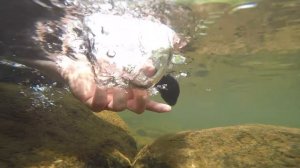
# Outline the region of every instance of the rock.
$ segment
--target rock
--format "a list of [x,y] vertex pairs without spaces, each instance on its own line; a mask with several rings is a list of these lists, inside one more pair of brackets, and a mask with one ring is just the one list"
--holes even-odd
[[285,12],[288,11],[296,11],[299,9],[299,5],[295,5],[292,0],[288,2],[284,1],[265,0],[257,2],[257,7],[240,10],[234,10],[238,6],[232,6],[220,3],[193,4],[190,8],[192,9],[196,20],[203,20],[203,22],[199,24],[199,27],[204,27],[204,28],[195,33],[205,34],[204,36],[200,36],[199,39],[194,39],[193,43],[189,47],[196,50],[197,55],[219,56],[253,54],[267,53],[272,52],[272,54],[295,52],[299,51],[300,42],[299,38],[294,38],[297,30],[299,30],[300,24],[287,24],[295,22],[296,18],[298,18],[299,14],[295,12]]
[[105,110],[97,113],[93,113],[97,116],[107,122],[123,130],[124,130],[124,131],[129,133],[129,128],[128,126],[122,118],[117,114],[114,112]]
[[113,112],[107,112],[94,114],[76,100],[70,94],[65,94],[52,106],[44,108],[31,105],[35,98],[30,93],[26,92],[27,95],[21,94],[26,88],[20,85],[0,83],[0,96],[1,94],[0,108],[0,168],[13,167],[70,167],[74,168],[91,167],[111,167],[116,168],[129,167],[133,158],[137,152],[136,142],[128,133],[127,127],[123,121]]
[[201,167],[208,168],[249,167],[299,167],[300,163],[300,129],[275,126],[261,125],[244,125],[240,126],[237,126],[218,128],[196,131],[190,131],[178,133],[174,135],[167,135],[158,139],[153,143],[143,148],[139,153],[133,166],[135,168],[188,168],[186,167],[197,168]]

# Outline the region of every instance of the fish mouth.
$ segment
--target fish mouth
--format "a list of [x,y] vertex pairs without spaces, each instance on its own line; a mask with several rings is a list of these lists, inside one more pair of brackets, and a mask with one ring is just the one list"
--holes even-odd
[[114,87],[116,86],[126,88],[133,87],[147,89],[155,85],[160,79],[162,75],[162,70],[163,68],[158,69],[154,66],[148,65],[146,66],[142,65],[124,65],[120,66],[114,62],[110,62],[104,59],[100,60],[102,61],[97,60],[97,64],[92,64],[95,79],[98,84],[102,86],[108,87]]
[[[172,55],[172,50],[166,49],[153,52],[151,56],[145,57],[141,56],[140,60],[137,56],[133,57],[137,60],[134,61],[114,58],[115,57],[100,56],[90,60],[94,60],[93,66],[96,81],[99,85],[103,85],[107,87],[113,87],[117,86],[125,88],[132,87],[147,89],[155,85],[162,77],[165,73],[168,68],[171,61]],[[129,54],[123,55],[119,58],[123,57],[130,58]],[[120,51],[116,53],[121,53]]]
[[148,89],[154,86],[162,77],[161,75],[161,77],[155,80],[149,80],[141,82],[140,80],[131,80],[129,83],[129,87],[139,88],[144,89]]
[[130,82],[130,87],[144,89],[148,89],[152,87],[153,86],[155,85],[151,82],[150,82],[147,84],[143,84],[132,82]]
[[137,73],[124,71],[122,75],[122,79],[127,82],[123,82],[125,83],[128,83],[128,87],[133,87],[138,88],[147,89],[155,85],[156,81],[158,81],[160,77],[158,75],[158,70],[154,67],[148,68],[150,67],[145,67],[143,68],[138,70]]
[[131,74],[131,75],[135,77],[129,79],[129,85],[135,87],[147,89],[152,87],[157,83],[159,82],[166,72],[169,67],[170,61],[172,56],[172,52],[168,52],[167,55],[164,51],[163,54],[161,52],[160,55],[165,55],[163,56],[154,56],[146,61],[145,61],[144,65],[136,67],[138,71],[137,72],[139,73]]

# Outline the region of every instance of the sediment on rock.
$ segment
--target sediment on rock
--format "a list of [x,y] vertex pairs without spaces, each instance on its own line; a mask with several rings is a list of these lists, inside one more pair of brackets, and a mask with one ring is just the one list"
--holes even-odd
[[265,125],[243,125],[237,126],[216,128],[197,131],[189,131],[161,137],[151,144],[142,149],[137,156],[133,168],[177,168],[194,167],[217,168],[238,167],[242,168],[247,167],[298,167],[300,164],[300,129]]
[[130,161],[136,155],[137,149],[135,140],[128,134],[128,130],[125,124],[115,113],[111,112],[100,113],[95,115],[70,95],[65,95],[56,102],[54,106],[45,108],[31,106],[34,99],[29,93],[25,96],[19,92],[27,90],[20,85],[0,83],[0,94],[2,98],[0,102],[0,167],[69,167],[106,167],[121,168],[130,166]]

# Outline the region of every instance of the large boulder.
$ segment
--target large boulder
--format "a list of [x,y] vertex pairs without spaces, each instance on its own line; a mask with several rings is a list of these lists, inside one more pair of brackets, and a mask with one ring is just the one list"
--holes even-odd
[[249,167],[259,167],[263,168],[270,167],[299,167],[300,163],[300,129],[292,128],[287,128],[275,126],[261,125],[245,125],[243,126],[237,126],[218,128],[196,131],[190,131],[178,133],[174,135],[167,135],[158,139],[150,145],[143,148],[139,153],[133,166],[135,168],[201,168],[219,168],[238,167],[242,168]]
[[128,134],[128,130],[125,123],[114,112],[101,112],[96,115],[83,106],[69,94],[63,95],[52,106],[37,106],[36,100],[36,96],[32,93],[26,91],[28,87],[22,87],[21,85],[0,83],[0,93],[1,97],[0,106],[0,168],[25,167],[70,167],[74,168],[89,167],[112,167],[116,168],[127,167],[131,166],[131,161],[137,153],[136,141]]

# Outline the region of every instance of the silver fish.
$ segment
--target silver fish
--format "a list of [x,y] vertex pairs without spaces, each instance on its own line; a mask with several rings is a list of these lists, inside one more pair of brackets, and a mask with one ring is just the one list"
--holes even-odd
[[101,84],[105,83],[109,86],[117,85],[126,87],[131,85],[148,88],[157,83],[164,73],[172,57],[173,42],[176,37],[176,33],[168,27],[158,22],[135,18],[128,16],[119,16],[96,13],[84,18],[84,23],[88,31],[88,39],[91,49],[90,53],[94,59],[94,67],[96,74],[96,78]]
[[[169,82],[178,84],[171,76],[163,77],[172,59],[172,51],[179,38],[173,30],[152,17],[136,17],[131,14],[110,12],[111,9],[105,10],[103,5],[91,10],[88,8],[80,7],[91,1],[83,1],[79,0],[73,1],[39,0],[0,0],[1,4],[0,11],[0,21],[2,26],[0,28],[0,60],[6,59],[27,65],[45,72],[50,73],[50,70],[62,69],[68,64],[70,59],[90,65],[93,70],[96,82],[103,86],[110,87],[120,86],[121,87],[138,87],[146,89],[163,83],[164,85]],[[177,89],[164,89],[164,96],[170,92],[174,93],[176,101],[179,94],[179,87],[174,87]],[[177,103],[173,99],[172,104]]]

